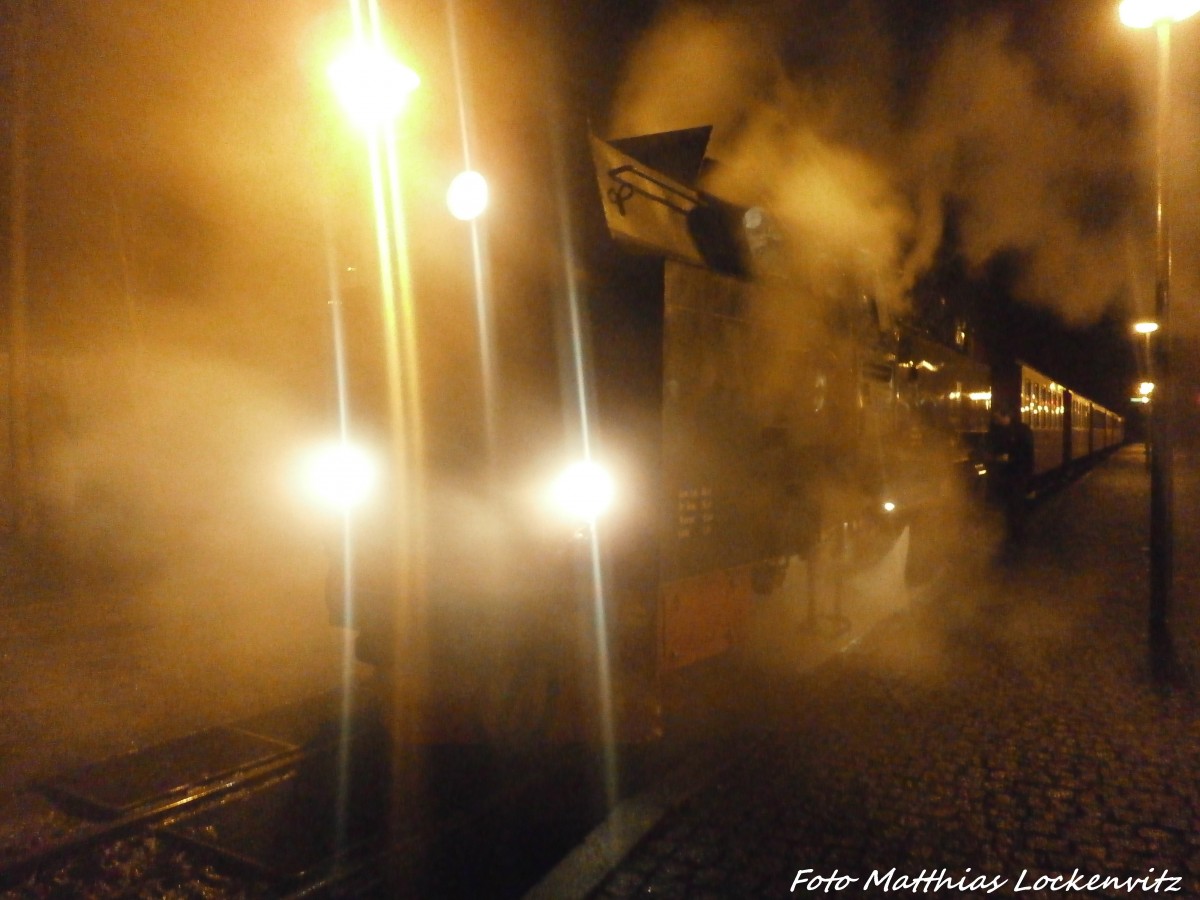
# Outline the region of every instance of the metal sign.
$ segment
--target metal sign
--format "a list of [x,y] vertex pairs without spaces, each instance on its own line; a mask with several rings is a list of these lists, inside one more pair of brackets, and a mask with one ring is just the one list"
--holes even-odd
[[688,216],[704,203],[699,193],[623,153],[608,143],[592,136],[591,146],[608,227],[614,236],[632,244],[640,250],[658,253],[703,267],[707,262],[693,239]]

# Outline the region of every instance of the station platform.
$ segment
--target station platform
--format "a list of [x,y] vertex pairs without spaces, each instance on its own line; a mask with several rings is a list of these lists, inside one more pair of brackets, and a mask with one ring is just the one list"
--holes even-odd
[[1191,513],[1197,508],[1200,454],[1180,452],[1175,471],[1175,578],[1170,617],[1177,678],[1157,679],[1149,646],[1148,472],[1142,445],[1125,447],[1066,488],[1039,503],[1021,549],[1000,563],[977,553],[933,595],[916,598],[860,639],[815,667],[768,668],[756,683],[740,685],[743,701],[717,746],[651,790],[620,805],[603,825],[526,895],[531,898],[854,896],[1043,897],[1200,896],[1200,700],[1193,675],[1200,660],[1200,545]]

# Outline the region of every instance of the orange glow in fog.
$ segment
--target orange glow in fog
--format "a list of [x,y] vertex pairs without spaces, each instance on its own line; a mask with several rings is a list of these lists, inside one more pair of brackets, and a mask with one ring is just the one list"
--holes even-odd
[[[395,572],[399,588],[395,610],[397,658],[404,663],[392,686],[390,726],[399,726],[403,734],[392,734],[398,747],[419,745],[426,686],[423,681],[425,655],[423,541],[420,523],[422,519],[424,438],[421,413],[415,303],[402,186],[402,168],[397,138],[398,120],[408,95],[419,83],[419,77],[387,56],[378,0],[349,0],[354,45],[359,53],[329,70],[348,113],[365,132],[367,162],[371,181],[383,329],[382,339],[387,375],[387,405],[390,440],[386,464],[392,489],[384,501],[393,508]],[[353,707],[353,658],[348,643],[343,670],[344,715]],[[393,769],[398,778],[416,781],[421,777],[417,760],[407,758]],[[345,837],[345,798],[339,808],[338,839]],[[349,729],[344,730],[341,762],[349,763]],[[348,550],[350,521],[346,516],[345,531]],[[352,592],[352,582],[347,572],[346,592]]]

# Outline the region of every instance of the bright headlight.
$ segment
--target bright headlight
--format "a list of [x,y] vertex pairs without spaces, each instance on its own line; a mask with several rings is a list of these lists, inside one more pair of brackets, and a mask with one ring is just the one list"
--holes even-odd
[[379,473],[377,463],[368,452],[362,448],[346,442],[334,442],[316,449],[309,455],[304,471],[306,486],[310,496],[325,505],[343,511],[349,511],[363,504],[371,495],[377,486]]
[[570,465],[559,477],[553,485],[553,498],[557,507],[569,516],[587,521],[594,521],[611,507],[615,496],[615,481],[605,468],[592,461],[582,461]]
[[453,216],[461,221],[469,221],[479,217],[487,208],[489,197],[488,182],[479,172],[469,170],[461,173],[452,181],[447,192],[447,204]]

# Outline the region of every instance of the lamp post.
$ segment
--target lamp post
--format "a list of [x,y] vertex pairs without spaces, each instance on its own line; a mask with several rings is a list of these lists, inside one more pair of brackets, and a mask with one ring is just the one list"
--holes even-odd
[[[1156,122],[1156,269],[1155,320],[1164,333],[1154,345],[1150,360],[1150,380],[1156,384],[1150,419],[1150,569],[1149,633],[1151,666],[1156,676],[1174,678],[1177,672],[1169,629],[1169,619],[1173,574],[1173,539],[1172,524],[1173,486],[1171,404],[1172,395],[1170,305],[1169,301],[1171,264],[1170,233],[1167,215],[1168,174],[1170,39],[1172,25],[1200,11],[1200,0],[1124,0],[1118,9],[1122,23],[1134,28],[1156,28],[1158,48]],[[1150,331],[1146,333],[1148,349]]]

